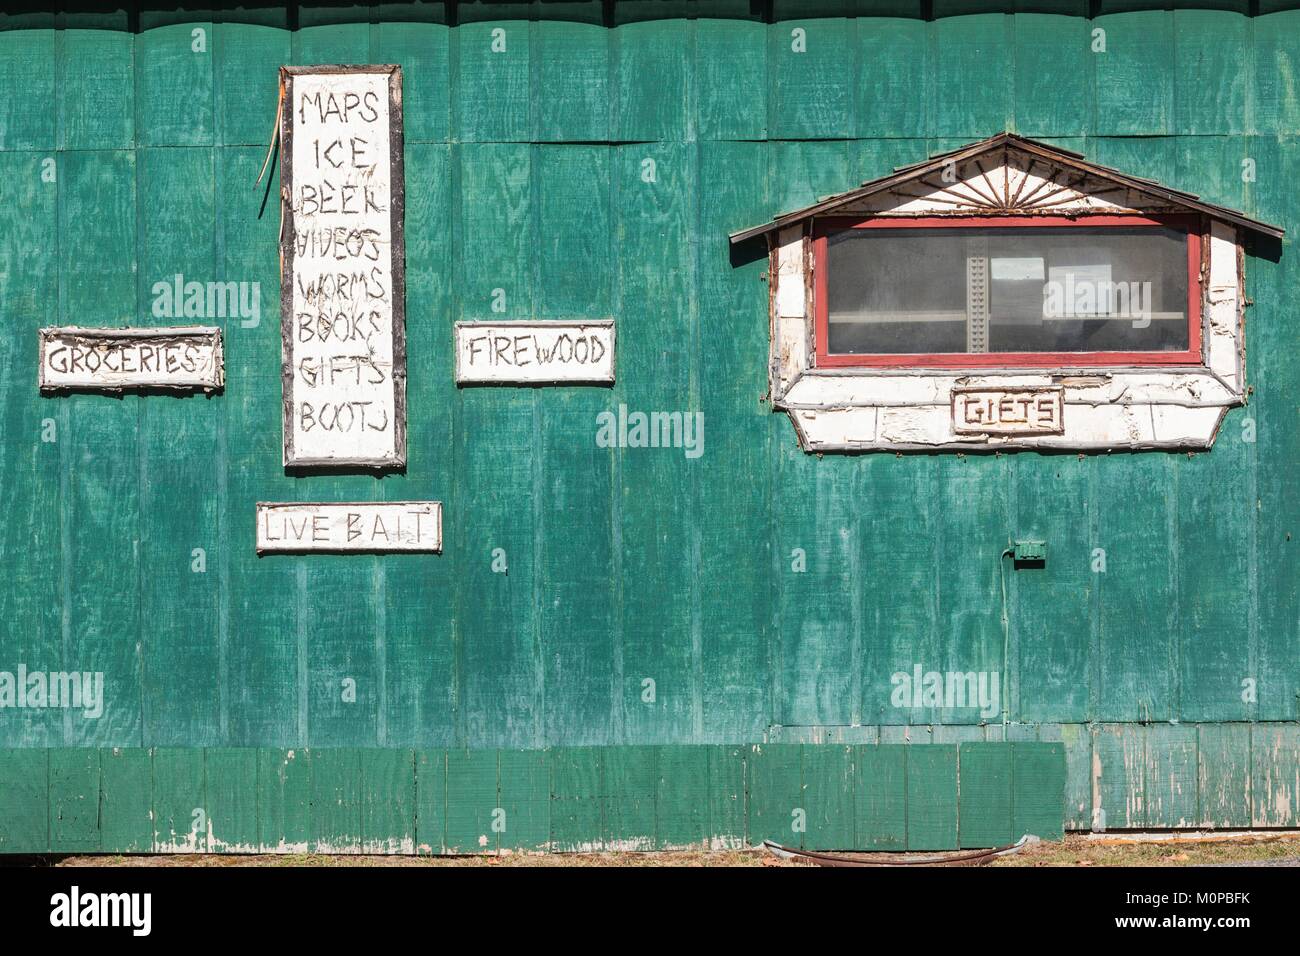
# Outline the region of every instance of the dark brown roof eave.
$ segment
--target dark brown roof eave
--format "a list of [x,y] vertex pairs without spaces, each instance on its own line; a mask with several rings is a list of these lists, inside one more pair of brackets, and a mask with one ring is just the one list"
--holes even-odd
[[1044,158],[1061,162],[1080,171],[1150,195],[1238,226],[1266,237],[1281,239],[1285,232],[1282,228],[1251,218],[1236,210],[1202,201],[1197,196],[1164,186],[1153,180],[1132,176],[1085,160],[1081,154],[1053,147],[1004,132],[990,138],[897,170],[891,175],[867,182],[856,188],[824,199],[798,210],[775,217],[771,222],[741,230],[730,235],[731,244],[737,244],[791,226],[813,217],[830,213],[843,206],[886,190],[901,183],[924,176],[929,172],[955,160],[959,161],[1005,144],[1010,144]]

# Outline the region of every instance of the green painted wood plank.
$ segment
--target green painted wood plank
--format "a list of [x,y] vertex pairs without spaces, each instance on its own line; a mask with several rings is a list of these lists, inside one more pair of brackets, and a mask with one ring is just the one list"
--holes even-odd
[[656,846],[656,795],[658,787],[657,748],[645,745],[603,748],[601,796],[604,808],[602,823],[602,843],[607,850],[653,850]]
[[[456,453],[464,495],[449,518],[461,558],[462,595],[473,596],[459,625],[463,637],[464,709],[467,732],[476,745],[521,746],[538,742],[543,715],[538,700],[534,591],[534,500],[536,496],[535,446],[537,439],[536,403],[529,389],[462,389]],[[469,319],[523,318],[532,314],[534,279],[531,261],[534,221],[531,149],[512,145],[467,145],[460,148],[462,245],[459,265],[462,318]],[[494,436],[490,445],[474,439],[482,433]]]
[[787,726],[853,723],[854,658],[852,641],[859,604],[856,592],[864,580],[857,565],[858,543],[857,463],[837,456],[818,460],[799,449],[788,434],[781,437],[774,497],[781,508],[774,545],[781,583],[779,601],[779,690],[774,721]]
[[1067,772],[1065,747],[1058,743],[1015,742],[1011,744],[1012,802],[1011,839],[1016,840],[1027,833],[1051,841],[1064,839]]
[[614,31],[611,69],[614,75],[612,84],[617,110],[613,131],[614,139],[621,141],[646,141],[679,142],[693,138],[693,131],[689,127],[691,114],[688,108],[690,73],[689,47],[682,41],[683,21],[649,21],[621,25]]
[[656,763],[656,785],[654,799],[656,821],[655,832],[657,849],[708,847],[712,835],[710,823],[710,801],[718,783],[710,775],[710,758],[714,748],[688,745],[666,745],[658,748]]
[[551,850],[559,852],[591,852],[603,849],[604,815],[603,779],[605,747],[561,747],[551,751],[552,767]]
[[362,773],[362,749],[342,747],[312,748],[310,755],[311,782],[310,827],[312,852],[349,854],[362,852],[362,825],[365,782]]
[[709,791],[708,802],[709,832],[709,845],[711,849],[735,849],[745,845],[747,830],[747,747],[732,745],[707,746]]
[[[222,594],[219,515],[228,508],[220,487],[189,506],[175,507],[176,489],[210,487],[220,454],[217,426],[221,413],[217,401],[199,393],[182,397],[148,396],[139,405],[140,476],[140,607],[145,742],[171,746],[202,746],[220,743],[223,682],[210,677],[220,673],[219,623]],[[194,147],[138,150],[137,171],[140,193],[152,198],[140,208],[139,300],[149,311],[133,324],[169,325],[214,322],[216,315],[178,314],[176,286],[205,288],[215,280],[213,151]],[[183,680],[191,689],[182,695],[174,692],[176,680]]]
[[767,29],[764,24],[720,19],[700,19],[695,21],[695,58],[691,74],[694,90],[696,136],[701,140],[731,140],[764,139],[767,133]]
[[347,22],[347,17],[332,18],[328,16],[313,18],[305,8],[299,12],[300,28],[292,33],[292,52],[295,65],[363,63],[369,61],[370,29],[367,16],[362,17],[363,22]]
[[1197,728],[1197,753],[1198,759],[1197,786],[1199,797],[1197,827],[1247,828],[1252,825],[1252,776],[1251,771],[1252,725],[1244,723],[1204,725]]
[[[53,158],[31,153],[1,152],[0,167],[0,296],[6,304],[8,319],[0,329],[0,487],[5,488],[7,520],[0,526],[0,553],[5,555],[6,586],[0,589],[0,652],[1,668],[15,676],[20,664],[34,671],[59,671],[63,660],[64,577],[61,516],[63,459],[69,446],[67,409],[41,398],[35,389],[37,329],[55,323],[58,314],[57,183],[42,171],[57,174]],[[62,710],[7,707],[0,709],[0,740],[15,746],[39,746],[63,741],[65,715]]]
[[208,826],[208,849],[212,852],[235,853],[257,852],[259,848],[259,753],[255,748],[214,747],[204,750],[205,790],[205,804]]
[[499,804],[502,826],[498,842],[502,849],[527,852],[547,851],[550,844],[552,787],[551,774],[551,752],[546,750],[501,750],[499,756]]
[[950,849],[958,845],[958,749],[955,744],[911,745],[907,759],[907,794],[908,806],[907,849],[914,851]]
[[807,828],[802,845],[808,849],[832,850],[856,848],[855,831],[855,806],[856,770],[854,760],[854,748],[848,746],[804,745],[801,757],[801,775],[803,787],[802,804],[807,814]]
[[1197,730],[1195,726],[1156,724],[1142,728],[1146,739],[1146,750],[1143,785],[1144,826],[1151,828],[1182,828],[1194,826],[1198,817]]
[[1244,536],[1252,537],[1253,510],[1248,477],[1253,468],[1253,446],[1242,441],[1241,413],[1229,413],[1222,425],[1212,454],[1177,459],[1178,522],[1179,676],[1179,716],[1185,721],[1248,719],[1250,712],[1243,699],[1243,681],[1251,676],[1251,621],[1250,554],[1238,544]]
[[[105,745],[141,745],[143,729],[139,651],[139,565],[135,562],[140,533],[139,397],[84,394],[59,399],[68,406],[65,413],[67,488],[62,519],[66,529],[65,668],[104,675],[104,709],[101,718],[75,722],[65,730],[65,742]],[[60,323],[92,326],[134,325],[138,308],[136,284],[136,159],[130,151],[62,153],[59,164]]]
[[[624,447],[615,450],[618,500],[613,504],[620,519],[622,683],[618,690],[626,742],[684,741],[697,731],[695,641],[692,618],[696,543],[693,483],[707,454],[707,422],[703,457],[687,458],[684,433],[678,447]],[[620,252],[618,314],[618,380],[608,406],[617,416],[625,405],[628,414],[657,412],[689,414],[700,410],[691,383],[692,346],[680,344],[678,336],[691,325],[690,290],[681,278],[691,274],[692,196],[698,176],[694,150],[678,144],[648,144],[619,147],[614,173],[618,213],[615,238]]]
[[[919,19],[884,17],[870,17],[856,20],[856,64],[858,73],[855,106],[854,129],[858,137],[922,137],[931,131],[932,96],[930,92],[934,71],[931,58],[930,25]],[[876,174],[865,173],[856,181],[865,181]]]
[[975,140],[1011,126],[1014,72],[990,68],[990,64],[1010,63],[1015,55],[1009,17],[1000,14],[989,13],[936,20],[929,24],[931,43],[930,62],[935,66],[927,88],[933,90],[933,134]]
[[[1099,575],[1101,659],[1098,666],[1098,710],[1094,716],[1109,720],[1165,720],[1175,715],[1175,697],[1171,679],[1177,655],[1176,632],[1177,604],[1169,598],[1176,594],[1177,573],[1171,548],[1177,541],[1170,529],[1175,524],[1179,490],[1174,483],[1176,465],[1168,456],[1104,456],[1095,460],[1098,489],[1125,486],[1126,494],[1108,498],[1098,517],[1098,535],[1095,546],[1104,550],[1106,573]],[[1144,634],[1144,640],[1132,640],[1134,634]]]
[[1095,133],[1109,136],[1147,136],[1168,133],[1172,124],[1176,81],[1173,20],[1171,13],[1159,10],[1125,12],[1099,16],[1091,21],[1094,39],[1098,28],[1104,31],[1105,52],[1093,55],[1097,99]]
[[255,503],[310,497],[285,475],[282,463],[282,426],[278,257],[275,252],[279,223],[277,204],[278,169],[271,168],[270,201],[262,208],[262,189],[251,189],[265,155],[264,145],[219,150],[216,171],[218,265],[221,280],[249,283],[248,291],[257,290],[258,315],[224,323],[223,339],[226,385],[217,408],[205,408],[206,414],[223,417],[224,473],[215,480],[224,481],[228,505],[222,518],[224,542],[217,553],[210,553],[208,577],[224,574],[226,594],[226,668],[239,678],[226,681],[227,741],[235,746],[291,746],[304,742],[306,660],[299,657],[298,560],[281,556],[260,559],[255,552]]
[[900,746],[861,745],[853,748],[855,761],[854,826],[854,845],[857,849],[900,852],[907,848],[907,783],[906,760],[911,748]]
[[853,136],[855,115],[854,63],[857,52],[856,21],[837,17],[787,19],[769,26],[768,60],[770,92],[769,127],[773,138],[800,139],[847,137]]
[[1028,137],[1085,135],[1092,130],[1095,99],[1093,86],[1095,58],[1104,54],[1092,51],[1091,23],[1082,16],[1031,12],[1017,13],[1010,21],[1014,54],[1014,77],[1013,102],[1015,131]]
[[446,834],[445,845],[447,853],[476,853],[495,852],[499,847],[499,833],[496,810],[499,806],[499,759],[497,750],[470,750],[454,749],[447,752]]
[[521,20],[501,20],[488,22],[461,23],[457,28],[452,42],[456,44],[457,71],[453,79],[453,109],[456,138],[462,143],[524,142],[529,139],[532,90],[530,74],[530,48],[531,24]]
[[1069,829],[1083,830],[1092,827],[1093,811],[1093,766],[1092,736],[1088,726],[1081,724],[1067,724],[1049,728],[1043,728],[1042,741],[1059,740],[1064,748],[1065,759],[1064,810],[1065,826]]
[[361,852],[384,854],[413,854],[416,846],[416,765],[414,752],[406,749],[364,748],[359,751],[359,772],[361,788],[360,837]]
[[[121,853],[151,853],[156,849],[155,828],[156,824],[154,794],[154,752],[141,748],[100,750],[101,779],[100,810],[101,850]],[[164,776],[161,782],[165,787],[171,781],[166,775],[168,763],[164,756]]]
[[153,848],[156,853],[190,853],[208,851],[208,835],[204,760],[202,749],[165,747],[152,751],[153,788],[152,792]]
[[[1168,140],[1175,153],[1175,179],[1181,188],[1196,192],[1204,200],[1225,205],[1235,209],[1244,209],[1248,203],[1248,192],[1255,185],[1246,183],[1246,171],[1242,164],[1248,156],[1248,140],[1240,136],[1214,135],[1177,136]],[[1257,160],[1254,174],[1257,182],[1259,173]]]
[[1013,789],[1012,748],[1011,744],[968,742],[959,746],[959,847],[966,848],[1005,846],[1019,837],[1013,831]]
[[1139,829],[1145,825],[1145,735],[1141,726],[1118,724],[1097,725],[1093,732],[1092,792],[1092,830]]
[[444,851],[446,822],[447,773],[447,752],[443,750],[419,750],[415,755],[416,793],[416,852],[420,854],[439,854]]
[[[980,456],[961,458],[947,456],[936,461],[936,492],[942,500],[962,503],[944,510],[942,525],[933,540],[937,595],[936,620],[948,622],[939,660],[918,662],[924,672],[940,672],[944,685],[937,714],[942,723],[969,724],[999,720],[1004,706],[1014,697],[1017,675],[1007,673],[1001,615],[1001,573],[1007,574],[1008,601],[1014,607],[1019,575],[1034,573],[1030,570],[1017,572],[999,557],[1008,544],[1010,464],[1008,458]],[[951,693],[948,686],[949,675],[953,675]]]
[[1047,541],[1048,559],[1041,568],[1014,569],[1009,558],[1004,566],[1015,598],[1009,608],[1014,680],[1009,686],[1015,718],[1036,721],[1082,721],[1088,718],[1092,668],[1093,600],[1100,577],[1094,570],[1092,527],[1096,506],[1091,497],[1092,462],[1075,457],[1015,455],[1008,466],[1014,489],[1014,539]]
[[[726,236],[740,222],[762,220],[766,203],[766,149],[758,143],[703,143],[700,147],[700,243],[697,254],[699,334],[699,397],[706,432],[696,491],[695,525],[699,543],[698,613],[700,622],[704,740],[723,741],[760,739],[771,717],[768,647],[771,627],[771,602],[766,589],[773,565],[770,523],[764,519],[771,491],[769,432],[770,405],[759,400],[767,391],[766,371],[768,343],[765,323],[749,321],[766,310],[767,285],[760,280],[768,260],[759,247],[745,263],[735,266]],[[730,331],[717,337],[708,331],[719,322]],[[741,603],[734,599],[739,592],[751,596]],[[726,421],[726,428],[710,427]]]
[[312,752],[305,749],[284,750],[260,747],[257,752],[258,768],[258,841],[264,852],[309,852],[313,839],[312,805],[313,795]]
[[[1296,534],[1295,515],[1300,512],[1300,472],[1292,464],[1300,458],[1300,431],[1295,426],[1300,409],[1296,396],[1300,378],[1290,354],[1295,340],[1288,322],[1288,293],[1300,274],[1293,240],[1279,248],[1258,248],[1246,264],[1246,293],[1251,305],[1246,317],[1247,379],[1255,389],[1235,435],[1245,438],[1240,426],[1253,419],[1256,440],[1255,461],[1256,588],[1258,609],[1254,715],[1263,720],[1294,720],[1300,712],[1300,672],[1294,665],[1300,654],[1300,537]],[[1287,182],[1300,173],[1300,142],[1293,137],[1258,137],[1247,140],[1247,149],[1257,163],[1257,180],[1245,187],[1255,213],[1294,222],[1300,203]]]
[[[532,26],[532,48],[537,94],[532,96],[531,139],[536,142],[594,142],[608,139],[610,127],[610,75],[609,52],[612,32],[597,23],[557,22],[541,21]],[[587,4],[599,16],[598,3]],[[595,237],[602,234],[593,228]]]
[[62,148],[80,150],[105,150],[131,147],[135,138],[134,117],[133,36],[129,33],[91,29],[68,29],[60,32],[62,51],[59,57],[58,87],[62,92],[59,144]]
[[50,852],[59,853],[97,852],[101,847],[101,833],[99,827],[100,775],[100,753],[97,749],[64,747],[48,750],[48,844]]
[[746,843],[755,847],[767,839],[789,846],[801,846],[806,832],[807,818],[801,773],[801,745],[763,744],[750,747],[746,756],[747,777],[747,808]]
[[51,793],[49,772],[50,760],[48,751],[44,748],[0,749],[0,854],[43,853],[50,849],[51,816],[49,802]]
[[1252,825],[1258,827],[1295,827],[1300,817],[1300,728],[1292,724],[1263,724],[1252,728],[1251,773]]
[[[378,63],[397,63],[403,69],[403,136],[409,150],[411,144],[448,142],[450,136],[451,92],[450,50],[451,29],[442,23],[383,22],[374,26]],[[414,178],[415,171],[408,165],[406,173],[409,182],[436,185],[432,180]],[[415,189],[407,193],[408,216]],[[408,229],[407,241],[410,250],[410,234]]]
[[1252,75],[1247,67],[1251,59],[1249,44],[1250,21],[1243,11],[1193,9],[1172,11],[1174,80],[1175,97],[1172,131],[1182,134],[1240,134],[1248,130],[1247,98]]
[[[932,727],[931,738],[932,743],[951,744],[960,744],[990,741],[1002,742],[1001,727],[992,725],[985,726],[970,724],[941,724]],[[971,686],[964,681],[961,686],[966,687]]]
[[136,141],[141,146],[192,146],[211,145],[214,140],[214,50],[213,23],[197,20],[190,22],[147,29],[136,36],[132,69],[136,84],[138,113],[141,120]]
[[[1300,508],[1300,476],[1288,463],[1300,460],[1300,432],[1283,424],[1289,418],[1294,422],[1297,412],[1293,396],[1288,407],[1285,395],[1297,386],[1293,371],[1285,383],[1272,390],[1269,404],[1256,407],[1257,427],[1265,429],[1266,448],[1262,448],[1259,472],[1260,507],[1258,512],[1260,551],[1257,557],[1259,600],[1259,645],[1255,666],[1259,674],[1256,685],[1257,716],[1271,720],[1295,720],[1300,711],[1300,675],[1293,663],[1300,658],[1300,601],[1300,557],[1297,547],[1294,516]],[[1239,678],[1237,689],[1243,695],[1248,688]]]
[[1266,135],[1294,135],[1300,132],[1300,92],[1294,82],[1294,64],[1300,61],[1300,10],[1280,10],[1252,18],[1251,23],[1253,30],[1251,45],[1253,64],[1248,100],[1252,122],[1250,131]]
[[0,150],[29,149],[53,150],[57,142],[57,110],[50,109],[50,105],[57,102],[56,81],[60,42],[56,31],[30,29],[0,33],[0,89],[22,88],[27,95],[6,97],[0,109]]
[[[614,615],[613,584],[608,570],[613,564],[613,518],[609,492],[612,485],[612,450],[598,447],[592,439],[598,414],[608,409],[608,391],[589,389],[559,394],[541,418],[540,450],[544,453],[541,481],[545,509],[539,509],[537,531],[540,535],[539,594],[540,633],[545,669],[544,741],[549,744],[578,744],[608,741],[614,702]],[[581,521],[568,521],[565,516],[582,514]]]
[[[220,142],[226,145],[260,145],[264,153],[273,133],[278,97],[278,68],[292,63],[291,34],[280,26],[237,22],[214,23],[210,47],[213,64],[213,82],[216,88],[215,127]],[[283,21],[285,12],[272,11]]]

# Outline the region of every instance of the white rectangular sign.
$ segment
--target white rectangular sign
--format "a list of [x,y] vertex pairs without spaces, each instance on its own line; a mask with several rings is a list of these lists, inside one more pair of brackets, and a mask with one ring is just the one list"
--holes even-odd
[[441,503],[434,501],[307,503],[303,502],[257,503],[257,552],[440,552],[442,541]]
[[1047,387],[1022,389],[989,387],[985,388],[955,388],[952,395],[953,428],[956,434],[1017,435],[1024,434],[1063,434],[1063,387]]
[[282,190],[287,199],[281,251],[284,431],[284,463],[288,466],[402,466],[406,462],[402,117],[400,68],[396,66],[326,67],[284,67],[285,105],[281,128]]
[[613,320],[583,322],[542,321],[484,322],[458,322],[455,326],[456,350],[456,379],[458,384],[479,384],[614,383],[615,330]]
[[41,329],[39,335],[39,388],[48,391],[66,389],[114,391],[156,388],[216,390],[222,388],[224,379],[221,333],[217,327],[185,327],[121,328],[116,329],[67,327]]

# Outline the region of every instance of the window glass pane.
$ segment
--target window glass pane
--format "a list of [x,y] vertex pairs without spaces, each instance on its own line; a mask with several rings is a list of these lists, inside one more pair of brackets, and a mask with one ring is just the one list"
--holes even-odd
[[1021,352],[1174,351],[1188,349],[1188,271],[1185,233],[1162,227],[1025,227],[1016,228],[888,229],[849,229],[830,235],[827,242],[828,352],[835,354],[869,354]]

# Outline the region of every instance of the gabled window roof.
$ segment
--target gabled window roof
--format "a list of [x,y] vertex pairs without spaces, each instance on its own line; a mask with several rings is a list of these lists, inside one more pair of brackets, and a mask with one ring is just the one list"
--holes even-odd
[[[1122,191],[1126,197],[1138,196],[1169,209],[1202,213],[1266,237],[1282,238],[1284,229],[1248,217],[1239,211],[1203,201],[1198,196],[1164,186],[1154,180],[1133,176],[1088,161],[1080,154],[1004,131],[988,139],[930,157],[925,161],[896,169],[893,174],[867,182],[854,189],[828,197],[801,209],[778,215],[770,222],[733,233],[730,237],[733,244],[791,226],[813,217],[854,211],[850,208],[882,193],[898,192],[913,182],[932,190],[941,190],[943,185],[925,181],[932,174],[954,164],[974,162],[982,174],[987,172],[982,162],[987,156],[995,165],[1006,167],[1013,153],[1031,168],[1039,165],[1052,170],[1050,183],[1059,193],[1071,190],[1097,195]],[[981,197],[970,202],[992,213],[1004,215],[1021,211],[1042,211],[1047,205],[1041,192],[1035,197],[1038,210],[1020,208],[1030,197],[1011,193],[1010,186],[1002,196],[985,174],[986,190],[972,190]],[[1073,183],[1059,178],[1062,173],[1077,175]]]

